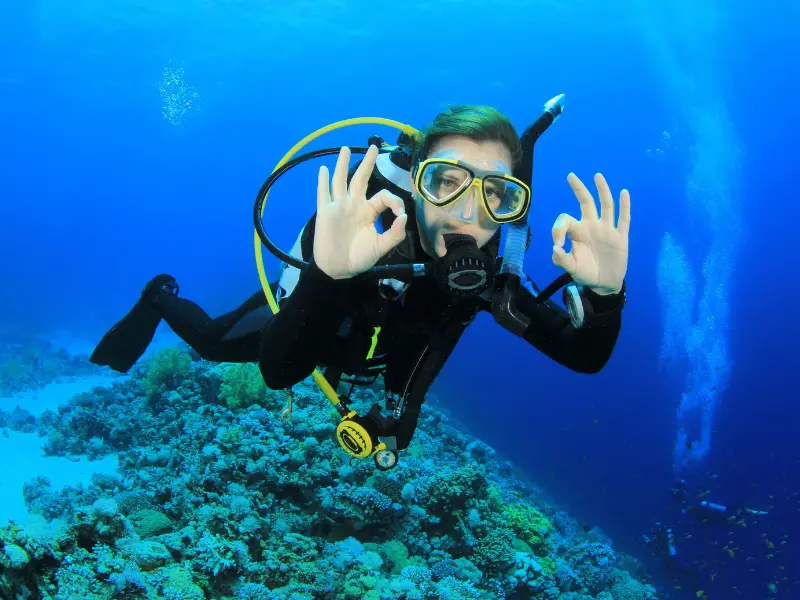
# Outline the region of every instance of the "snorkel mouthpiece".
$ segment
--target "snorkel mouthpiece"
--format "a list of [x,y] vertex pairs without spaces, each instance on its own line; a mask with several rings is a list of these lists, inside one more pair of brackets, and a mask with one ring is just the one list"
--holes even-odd
[[435,270],[436,279],[440,286],[448,293],[454,296],[478,296],[489,288],[494,278],[494,261],[478,247],[475,238],[469,235],[461,234],[444,234],[444,240],[447,251],[445,256],[436,261]]

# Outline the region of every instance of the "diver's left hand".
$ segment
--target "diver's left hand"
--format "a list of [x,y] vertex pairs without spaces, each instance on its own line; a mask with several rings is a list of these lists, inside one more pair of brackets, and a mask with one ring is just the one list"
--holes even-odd
[[[600,200],[601,213],[598,217],[595,200],[587,188],[574,173],[569,173],[568,181],[580,204],[582,217],[580,221],[567,214],[559,215],[552,229],[553,243],[553,263],[568,272],[576,283],[583,285],[602,295],[620,293],[627,269],[628,253],[628,236],[630,224],[630,196],[628,190],[621,190],[619,201],[619,220],[615,227],[615,206],[613,197],[606,181],[600,172],[594,176]],[[563,248],[568,234],[572,245],[571,250],[568,254]]]

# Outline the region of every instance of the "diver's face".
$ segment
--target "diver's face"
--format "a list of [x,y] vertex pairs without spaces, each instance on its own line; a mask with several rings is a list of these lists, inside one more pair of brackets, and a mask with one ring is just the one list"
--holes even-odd
[[[412,173],[411,184],[415,199],[417,223],[421,244],[426,253],[433,257],[442,257],[447,253],[443,236],[448,233],[466,234],[474,237],[479,247],[484,246],[492,237],[500,226],[490,218],[486,210],[479,189],[472,187],[452,204],[445,207],[437,207],[424,199],[414,185]],[[431,148],[428,158],[449,158],[461,160],[478,169],[500,171],[511,174],[511,156],[509,151],[502,143],[491,141],[477,141],[463,136],[449,136],[443,138]]]

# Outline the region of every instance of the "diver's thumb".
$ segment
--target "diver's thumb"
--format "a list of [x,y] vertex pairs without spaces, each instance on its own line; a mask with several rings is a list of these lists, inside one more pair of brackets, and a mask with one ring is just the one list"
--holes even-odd
[[395,218],[389,230],[379,235],[378,239],[380,256],[383,257],[405,239],[406,233],[407,214],[403,214]]

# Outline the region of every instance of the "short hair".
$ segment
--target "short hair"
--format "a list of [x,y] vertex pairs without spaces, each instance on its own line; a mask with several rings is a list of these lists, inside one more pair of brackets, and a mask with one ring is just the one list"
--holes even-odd
[[513,169],[521,159],[522,151],[519,136],[513,125],[507,117],[494,108],[480,105],[450,105],[435,117],[415,141],[412,159],[412,166],[426,159],[432,147],[441,139],[450,136],[462,136],[478,141],[489,141],[498,142],[505,146],[511,155]]

